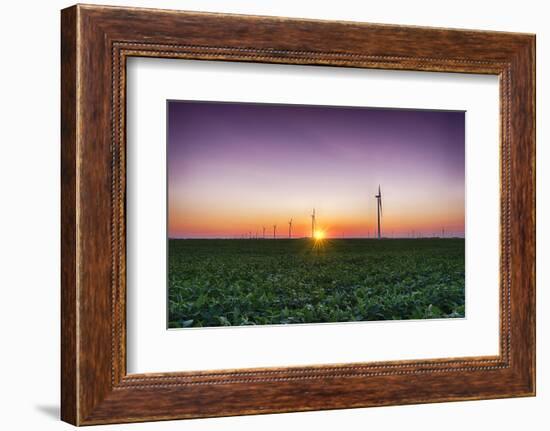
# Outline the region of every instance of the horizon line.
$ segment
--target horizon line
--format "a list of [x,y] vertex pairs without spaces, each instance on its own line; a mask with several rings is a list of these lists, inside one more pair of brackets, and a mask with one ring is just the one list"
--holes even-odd
[[[316,240],[309,236],[288,238],[283,236],[277,237],[276,238],[265,236],[267,237],[249,237],[243,235],[239,236],[213,237],[166,237],[170,240],[264,240],[268,241],[275,240]],[[383,236],[380,238],[372,236],[373,237],[357,236],[343,236],[327,237],[323,239],[324,241],[328,240],[349,239],[374,240],[385,239],[465,239],[465,234],[457,235],[443,236],[439,235],[429,236],[417,236],[413,237],[407,236]]]

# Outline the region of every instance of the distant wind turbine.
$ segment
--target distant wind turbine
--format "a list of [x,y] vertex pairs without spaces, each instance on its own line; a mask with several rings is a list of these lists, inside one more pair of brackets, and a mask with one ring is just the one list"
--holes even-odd
[[381,237],[381,226],[382,206],[382,198],[380,186],[379,184],[378,194],[374,196],[377,200],[377,212],[378,232],[378,239],[382,238]]
[[289,221],[289,239],[292,238],[292,223],[293,219],[291,218]]
[[311,230],[311,238],[314,238],[315,234],[315,208],[313,208],[313,211],[311,217],[312,221]]
[[273,225],[273,239],[276,239],[276,225]]

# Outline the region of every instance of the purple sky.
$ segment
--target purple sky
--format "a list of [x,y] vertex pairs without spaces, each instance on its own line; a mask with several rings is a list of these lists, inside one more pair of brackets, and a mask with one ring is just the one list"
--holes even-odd
[[169,237],[233,237],[262,230],[263,225],[270,233],[275,223],[282,237],[288,229],[288,220],[292,217],[295,236],[306,236],[309,230],[309,215],[315,206],[319,225],[329,236],[362,237],[373,234],[376,218],[375,194],[380,183],[383,197],[383,235],[408,236],[412,232],[427,235],[445,230],[461,236],[464,232],[465,112],[402,110],[314,106],[168,101],[168,153]]

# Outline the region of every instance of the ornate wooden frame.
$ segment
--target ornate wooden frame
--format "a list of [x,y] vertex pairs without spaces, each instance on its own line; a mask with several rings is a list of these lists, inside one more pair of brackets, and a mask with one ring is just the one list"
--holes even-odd
[[[61,44],[62,50],[62,154],[62,385],[61,419],[76,425],[343,408],[535,395],[535,35],[337,22],[79,5],[62,10]],[[321,366],[127,375],[125,364],[125,67],[128,56],[136,56],[351,67],[492,74],[500,76],[501,136],[501,307],[500,355],[493,357],[448,358],[433,360],[345,364]]]

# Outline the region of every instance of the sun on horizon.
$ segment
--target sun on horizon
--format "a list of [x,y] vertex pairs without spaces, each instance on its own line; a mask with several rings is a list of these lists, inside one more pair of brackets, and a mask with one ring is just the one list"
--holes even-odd
[[314,233],[314,238],[317,242],[318,241],[325,239],[326,236],[324,231],[322,230],[316,230]]

